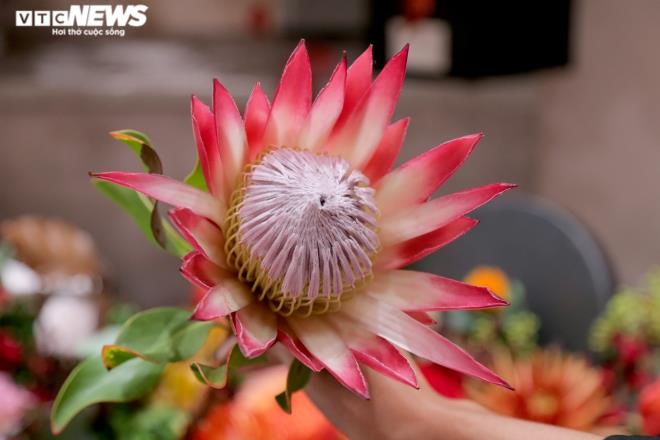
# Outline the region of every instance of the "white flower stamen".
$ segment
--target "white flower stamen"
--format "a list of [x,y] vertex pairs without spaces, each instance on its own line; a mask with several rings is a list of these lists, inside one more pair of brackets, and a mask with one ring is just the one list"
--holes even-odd
[[229,262],[237,268],[240,277],[251,284],[261,299],[267,298],[273,308],[286,315],[300,309],[303,314],[318,313],[339,307],[340,298],[356,288],[371,276],[372,270],[371,258],[380,245],[375,229],[378,211],[374,202],[374,190],[368,186],[368,180],[361,172],[353,170],[343,158],[283,147],[272,150],[245,171],[243,186],[234,194],[227,224],[228,235],[227,248]]

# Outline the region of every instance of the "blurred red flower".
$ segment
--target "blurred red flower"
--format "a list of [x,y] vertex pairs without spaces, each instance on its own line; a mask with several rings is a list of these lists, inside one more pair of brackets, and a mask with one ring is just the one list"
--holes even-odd
[[23,356],[22,349],[19,343],[7,332],[3,330],[0,330],[0,370],[7,371],[11,371],[19,365],[21,364]]
[[465,397],[465,393],[463,385],[463,376],[462,374],[439,365],[431,363],[420,363],[419,368],[422,373],[429,384],[435,391],[444,396],[450,398],[461,398]]
[[641,358],[645,356],[648,352],[648,347],[646,342],[638,337],[628,336],[621,334],[614,336],[613,343],[618,353],[618,357],[624,365],[633,365],[639,362]]
[[25,422],[24,418],[28,412],[34,408],[35,402],[33,395],[25,389],[15,383],[11,377],[5,373],[0,373],[0,438],[14,438],[13,435],[17,433]]
[[640,394],[639,403],[639,410],[643,420],[643,428],[645,433],[649,435],[660,435],[660,379],[657,379],[655,382],[645,387]]

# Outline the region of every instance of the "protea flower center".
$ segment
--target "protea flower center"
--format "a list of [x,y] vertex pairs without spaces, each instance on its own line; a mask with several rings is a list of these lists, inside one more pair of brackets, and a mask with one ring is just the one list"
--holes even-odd
[[345,160],[340,157],[283,147],[270,150],[244,171],[242,184],[233,192],[226,222],[226,248],[228,263],[236,268],[241,279],[250,285],[260,300],[267,301],[273,310],[284,315],[308,315],[337,310],[342,300],[346,299],[372,275],[372,258],[379,246],[379,239],[375,231],[378,212],[374,202],[374,190],[370,188],[368,179],[359,171],[353,170]]

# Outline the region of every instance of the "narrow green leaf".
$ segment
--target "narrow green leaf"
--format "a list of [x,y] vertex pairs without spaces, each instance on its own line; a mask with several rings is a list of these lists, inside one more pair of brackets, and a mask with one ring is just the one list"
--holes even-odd
[[199,159],[198,158],[193,169],[185,179],[184,182],[194,187],[204,191],[208,191],[207,185],[205,180]]
[[216,389],[221,389],[225,387],[227,383],[228,375],[227,365],[223,364],[216,367],[202,364],[197,362],[192,362],[190,367],[198,380],[201,383]]
[[103,361],[107,368],[114,368],[132,358],[138,357],[148,361],[159,363],[175,362],[191,358],[201,348],[214,324],[213,322],[190,321],[188,311],[176,308],[157,308],[138,313],[124,323],[114,344],[105,346],[102,353]]
[[292,413],[291,397],[294,393],[303,389],[310,380],[312,371],[298,360],[294,359],[290,366],[287,377],[287,383],[285,391],[277,395],[275,398],[279,406],[286,412],[290,414]]
[[164,366],[146,362],[140,359],[133,359],[126,362],[111,371],[107,370],[99,356],[93,356],[80,363],[71,373],[61,388],[54,402],[51,413],[51,429],[55,435],[60,433],[75,416],[88,406],[102,402],[126,402],[140,398],[152,390],[158,382]]
[[109,134],[114,138],[126,144],[141,161],[146,171],[150,173],[161,174],[163,173],[162,163],[158,155],[152,146],[150,139],[144,134],[138,131],[126,129],[112,132]]
[[[161,222],[162,228],[165,238],[166,245],[164,247],[169,253],[178,257],[181,258],[192,250],[192,246],[179,234],[169,221],[165,221],[161,216]],[[154,205],[154,212],[158,208]]]
[[143,197],[133,190],[113,183],[96,179],[92,179],[93,184],[104,194],[131,216],[139,228],[147,238],[155,244],[157,244],[151,230],[150,221],[153,203],[146,198]]
[[[169,222],[161,216],[158,207],[158,202],[145,196],[137,194],[132,190],[122,187],[123,193],[111,190],[112,184],[105,182],[99,185],[95,180],[96,185],[113,200],[129,212],[140,228],[148,237],[151,241],[175,256],[181,257],[191,250],[190,246],[172,226]],[[144,134],[135,130],[118,130],[110,133],[112,137],[126,144],[140,160],[145,170],[150,173],[159,174],[163,173],[162,163],[152,144],[151,140]],[[135,196],[129,196],[131,192]]]
[[151,145],[153,144],[149,137],[144,133],[137,130],[127,129],[119,130],[110,133],[113,138],[119,139],[121,136],[129,140],[132,138],[137,141],[144,144]]
[[190,366],[195,375],[200,382],[214,388],[221,389],[227,385],[228,378],[231,372],[239,368],[256,365],[266,362],[265,356],[261,356],[250,359],[244,356],[237,345],[235,345],[224,363],[216,366],[205,365],[194,361]]
[[190,244],[183,239],[176,231],[169,222],[165,222],[158,215],[154,221],[153,212],[156,207],[154,202],[147,197],[142,195],[131,189],[109,182],[103,181],[96,179],[92,179],[93,184],[105,195],[127,213],[128,213],[145,236],[155,245],[160,245],[155,236],[152,226],[155,221],[160,221],[165,238],[167,251],[178,257],[183,256],[191,250]]
[[125,347],[119,346],[113,344],[111,345],[104,345],[102,348],[101,355],[103,362],[107,369],[112,369],[129,360],[137,357],[141,357],[139,353],[136,352]]
[[185,240],[171,224],[170,222],[162,217],[158,209],[158,202],[154,201],[152,210],[149,215],[149,220],[150,230],[155,243],[162,249],[175,256],[181,258],[192,250],[192,246]]
[[304,389],[311,377],[312,370],[311,370],[298,360],[294,359],[290,367],[287,378],[287,389],[292,393]]
[[235,345],[232,350],[229,357],[229,364],[230,372],[232,370],[266,363],[267,361],[264,355],[258,356],[254,358],[248,358],[244,356],[240,349],[238,345]]
[[152,233],[156,241],[163,249],[168,250],[168,241],[163,227],[164,223],[162,219],[158,208],[159,204],[159,201],[154,201],[153,206],[150,217],[150,225]]
[[287,391],[284,391],[275,396],[275,399],[278,404],[287,414],[291,414],[292,412],[290,397],[286,392]]

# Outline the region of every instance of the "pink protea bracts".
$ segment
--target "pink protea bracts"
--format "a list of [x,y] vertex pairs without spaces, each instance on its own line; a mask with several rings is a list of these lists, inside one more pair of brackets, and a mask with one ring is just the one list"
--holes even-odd
[[391,171],[405,135],[409,119],[390,122],[403,82],[408,48],[395,55],[372,83],[371,47],[348,68],[344,57],[334,71],[326,87],[312,100],[311,68],[305,44],[301,42],[288,60],[272,104],[257,83],[241,115],[228,91],[215,80],[212,110],[196,98],[192,97],[192,121],[198,152],[209,193],[155,174],[111,172],[93,175],[97,178],[123,185],[177,207],[170,213],[174,222],[195,250],[184,258],[181,271],[188,279],[208,292],[194,310],[193,319],[210,321],[228,315],[242,351],[248,358],[262,354],[278,341],[312,371],[328,370],[342,384],[365,398],[369,394],[359,363],[413,386],[418,386],[413,369],[395,346],[447,367],[499,385],[509,386],[500,378],[426,325],[432,322],[427,311],[496,307],[507,304],[488,290],[427,273],[399,270],[463,235],[478,222],[464,215],[514,186],[509,184],[492,184],[430,200],[430,196],[465,160],[481,137],[475,134],[444,143]]

